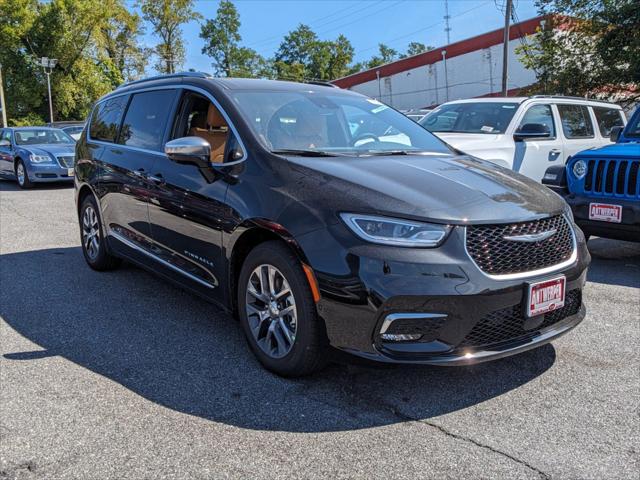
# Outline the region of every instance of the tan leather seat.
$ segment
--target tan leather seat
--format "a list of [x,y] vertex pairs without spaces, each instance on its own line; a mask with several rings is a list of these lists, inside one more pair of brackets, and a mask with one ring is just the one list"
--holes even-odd
[[210,161],[214,163],[220,163],[224,162],[224,153],[228,135],[228,126],[224,118],[213,104],[210,103],[206,118],[200,111],[192,119],[189,135],[193,136],[197,136],[208,141],[211,146],[211,152]]

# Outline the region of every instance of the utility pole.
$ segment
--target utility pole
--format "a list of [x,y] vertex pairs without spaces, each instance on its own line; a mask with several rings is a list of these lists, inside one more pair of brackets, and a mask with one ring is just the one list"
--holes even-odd
[[4,95],[3,81],[2,72],[2,65],[0,62],[0,107],[2,110],[2,123],[4,129],[8,126],[7,122],[6,107]]
[[508,66],[509,44],[510,26],[510,22],[512,6],[512,0],[506,0],[505,13],[504,35],[503,42],[503,54],[502,77],[502,95],[506,97],[508,94]]
[[53,113],[52,100],[51,87],[50,76],[54,67],[55,67],[57,63],[57,59],[51,59],[47,57],[41,57],[41,64],[47,76],[47,81],[49,104],[50,118],[50,122],[53,123],[54,121]]
[[446,102],[450,101],[449,100],[449,86],[448,77],[447,64],[447,60],[446,56],[447,52],[444,48],[441,53],[442,55],[443,61],[443,65],[445,77],[445,94]]
[[451,44],[450,43],[450,31],[451,33],[450,21],[451,15],[450,17],[449,11],[448,0],[445,0],[445,14],[444,18],[445,22],[445,29],[447,40],[447,45]]

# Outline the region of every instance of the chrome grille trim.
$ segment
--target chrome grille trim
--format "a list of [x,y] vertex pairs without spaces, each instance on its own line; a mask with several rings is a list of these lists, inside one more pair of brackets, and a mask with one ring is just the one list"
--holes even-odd
[[562,216],[567,223],[571,232],[572,246],[572,253],[568,259],[555,265],[529,271],[506,274],[493,274],[485,272],[476,262],[467,247],[467,227],[465,226],[463,230],[463,242],[465,251],[467,255],[472,262],[481,273],[488,278],[495,280],[504,281],[534,277],[553,273],[573,265],[577,259],[577,243],[575,230],[571,221],[564,213]]

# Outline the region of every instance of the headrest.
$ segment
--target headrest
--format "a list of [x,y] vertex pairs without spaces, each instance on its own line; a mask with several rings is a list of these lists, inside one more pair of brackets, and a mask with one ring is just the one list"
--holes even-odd
[[218,110],[212,103],[209,106],[207,117],[207,123],[209,128],[214,129],[228,126],[224,118]]
[[207,119],[204,113],[202,112],[197,112],[192,118],[190,127],[193,128],[206,129],[207,127]]

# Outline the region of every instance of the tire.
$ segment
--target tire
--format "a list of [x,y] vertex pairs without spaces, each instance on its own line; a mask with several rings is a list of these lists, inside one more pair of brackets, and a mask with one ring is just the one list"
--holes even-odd
[[109,253],[105,237],[103,231],[99,208],[93,195],[87,195],[82,202],[79,215],[79,223],[80,229],[81,245],[84,257],[88,265],[93,269],[99,271],[106,271],[116,269],[121,263],[121,259],[114,256]]
[[29,189],[33,187],[33,183],[30,180],[25,166],[22,160],[18,159],[16,163],[14,168],[14,172],[16,177],[16,181],[21,189]]
[[[284,245],[278,241],[270,241],[259,245],[252,250],[244,261],[240,272],[237,291],[238,316],[250,347],[258,359],[266,369],[285,377],[297,377],[307,375],[319,370],[326,365],[326,334],[322,322],[318,316],[307,278],[297,257]],[[264,283],[275,285],[271,288],[261,288]],[[291,294],[286,294],[287,286]],[[250,293],[249,285],[250,281],[252,286]],[[266,297],[262,292],[270,293]],[[276,292],[275,297],[269,292]]]

